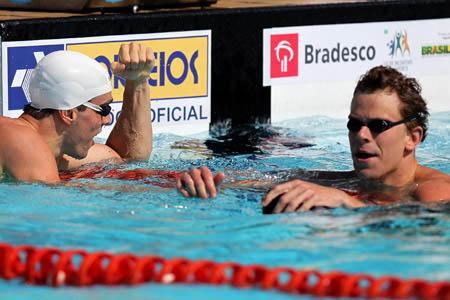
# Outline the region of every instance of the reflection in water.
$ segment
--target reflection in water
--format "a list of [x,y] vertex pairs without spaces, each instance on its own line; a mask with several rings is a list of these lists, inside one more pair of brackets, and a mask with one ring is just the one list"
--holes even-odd
[[363,210],[367,213],[363,217],[361,226],[355,227],[353,232],[358,233],[374,232],[381,234],[400,232],[404,235],[414,235],[419,233],[427,235],[445,236],[445,226],[441,227],[444,221],[442,218],[443,215],[450,215],[450,202],[445,202],[428,204],[407,202],[386,206],[373,207],[368,210]]
[[307,141],[305,137],[293,136],[285,132],[285,129],[274,127],[268,124],[260,125],[253,125],[242,125],[231,128],[216,128],[211,131],[211,137],[204,141],[198,140],[192,140],[177,142],[172,145],[172,149],[188,149],[198,151],[203,154],[207,153],[207,149],[211,154],[219,156],[245,154],[268,154],[271,150],[279,149],[283,147],[287,149],[296,149],[314,146],[311,142]]

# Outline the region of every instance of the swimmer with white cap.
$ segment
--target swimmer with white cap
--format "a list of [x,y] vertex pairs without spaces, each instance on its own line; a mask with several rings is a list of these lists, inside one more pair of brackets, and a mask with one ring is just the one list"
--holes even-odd
[[106,160],[124,161],[135,160],[147,160],[152,150],[152,132],[150,110],[150,90],[148,79],[155,62],[153,50],[141,44],[131,43],[121,45],[119,52],[119,61],[111,64],[111,71],[126,80],[122,111],[114,127],[105,144],[95,144],[93,139],[101,131],[103,126],[111,122],[112,87],[108,71],[95,60],[81,53],[69,51],[57,51],[49,54],[40,61],[33,72],[30,80],[29,89],[32,102],[25,106],[23,114],[17,118],[0,117],[0,177],[5,173],[20,181],[54,183],[60,181],[59,171],[78,167],[84,164]]

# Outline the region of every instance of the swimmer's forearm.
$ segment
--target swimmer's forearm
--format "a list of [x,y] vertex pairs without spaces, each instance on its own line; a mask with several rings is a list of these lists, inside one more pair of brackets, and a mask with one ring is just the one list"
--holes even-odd
[[[332,171],[310,170],[299,169],[293,170],[283,171],[267,174],[266,178],[257,179],[241,180],[233,180],[225,183],[222,185],[226,187],[243,188],[266,188],[268,189],[279,183],[295,179],[300,179],[304,180],[313,179],[348,179],[355,176],[354,171]],[[245,172],[240,172],[245,175]]]
[[235,188],[253,188],[268,189],[272,187],[275,183],[273,181],[269,180],[236,180],[232,181],[226,182],[222,184],[222,187]]
[[354,171],[333,171],[315,170],[311,170],[299,169],[294,171],[292,175],[289,177],[292,179],[320,179],[327,180],[348,179],[357,175],[355,173]]
[[126,81],[125,89],[123,99],[122,111],[106,143],[109,146],[113,149],[123,158],[129,160],[148,160],[152,150],[152,129],[150,107],[150,89],[147,78],[135,81],[129,80]]

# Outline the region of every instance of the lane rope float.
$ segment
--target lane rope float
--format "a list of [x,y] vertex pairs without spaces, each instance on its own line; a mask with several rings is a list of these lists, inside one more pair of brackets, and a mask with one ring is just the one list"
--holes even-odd
[[423,279],[403,279],[393,276],[376,277],[366,274],[349,274],[339,271],[325,273],[314,270],[298,270],[288,267],[275,267],[271,268],[261,265],[244,265],[233,262],[216,262],[209,260],[191,260],[183,258],[166,259],[160,256],[138,256],[131,254],[113,254],[106,252],[89,252],[78,249],[63,250],[56,248],[39,248],[27,245],[15,246],[5,243],[0,243],[0,277],[6,280],[23,279],[27,284],[58,286],[125,285],[133,285],[152,282],[164,284],[178,283],[193,284],[229,285],[238,288],[257,288],[265,290],[274,290],[285,293],[323,297],[350,297],[403,299],[450,300],[450,281],[431,282]]

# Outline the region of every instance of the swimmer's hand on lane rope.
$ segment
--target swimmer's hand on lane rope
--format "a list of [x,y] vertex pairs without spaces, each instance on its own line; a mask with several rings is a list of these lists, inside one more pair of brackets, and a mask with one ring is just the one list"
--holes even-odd
[[111,62],[111,71],[115,74],[127,80],[136,80],[145,79],[149,77],[152,70],[155,65],[155,57],[152,49],[141,44],[133,43],[121,45],[119,52],[119,62]]

